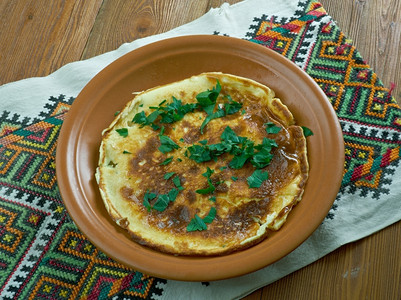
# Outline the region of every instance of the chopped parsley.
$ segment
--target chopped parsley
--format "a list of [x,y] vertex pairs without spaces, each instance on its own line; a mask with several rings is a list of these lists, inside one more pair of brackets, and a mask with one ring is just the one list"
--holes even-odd
[[252,175],[247,178],[247,181],[250,188],[258,188],[262,185],[263,181],[267,180],[268,178],[268,173],[267,171],[263,171],[259,169],[258,169],[254,171]]
[[169,172],[164,175],[164,179],[168,180],[169,179],[176,173],[174,172]]
[[214,219],[216,215],[216,211],[217,212],[215,207],[211,207],[211,208],[208,214],[203,220],[204,222],[208,224],[212,223],[212,222]]
[[207,230],[207,226],[203,219],[201,218],[200,218],[196,213],[194,217],[187,226],[187,232],[198,231],[200,231]]
[[196,193],[201,194],[207,194],[212,193],[215,191],[215,187],[212,182],[210,178],[211,176],[215,171],[207,167],[207,171],[201,175],[207,178],[208,188],[202,189],[200,189],[196,190]]
[[301,126],[303,130],[304,135],[305,137],[312,136],[314,135],[312,131],[313,130],[311,130],[308,128],[304,126]]
[[217,81],[216,86],[211,90],[209,90],[199,93],[196,97],[198,104],[209,116],[212,115],[215,107],[216,101],[219,95],[221,90],[221,86],[219,82],[220,81]]
[[171,163],[174,157],[172,156],[167,158],[161,163],[159,164],[162,165],[166,165],[170,163],[170,161]]
[[136,123],[143,127],[147,125],[151,126],[155,131],[161,127],[155,123],[158,118],[160,123],[173,123],[178,121],[182,119],[184,115],[195,110],[197,107],[197,103],[190,103],[183,105],[181,100],[178,99],[173,96],[172,98],[172,102],[168,103],[164,100],[156,107],[150,107],[148,108],[155,110],[147,116],[144,111],[137,113],[132,120],[133,123]]
[[196,231],[200,231],[207,230],[207,225],[205,224],[211,224],[214,219],[216,215],[216,211],[217,212],[215,207],[211,207],[211,208],[207,216],[205,216],[202,220],[196,213],[194,217],[187,226],[187,232]]
[[180,178],[177,176],[176,175],[173,179],[173,182],[175,185],[179,190],[183,190],[184,189],[181,184]]
[[232,100],[231,96],[228,95],[225,97],[229,99],[229,101],[228,103],[224,103],[224,108],[227,115],[229,115],[233,114],[237,112],[242,108],[242,104],[233,100]]
[[270,162],[273,156],[271,152],[273,147],[277,147],[276,141],[264,137],[262,144],[255,145],[254,142],[245,137],[239,137],[228,125],[220,136],[221,143],[208,145],[203,142],[201,145],[194,144],[188,148],[187,157],[199,163],[206,162],[216,158],[225,153],[229,153],[234,155],[228,166],[233,169],[239,169],[243,167],[246,162],[250,161],[251,164],[258,169],[266,167]]
[[180,148],[171,138],[165,135],[159,135],[161,145],[158,149],[164,154]]
[[271,122],[269,122],[265,124],[266,126],[266,132],[269,134],[277,134],[281,129],[281,128],[277,126],[273,123]]
[[[197,94],[195,98],[197,102],[184,104],[178,99],[173,96],[170,102],[164,100],[157,106],[148,107],[152,111],[147,115],[143,110],[133,117],[132,122],[137,124],[141,127],[149,126],[154,130],[159,130],[160,147],[157,149],[164,154],[182,148],[164,133],[165,129],[163,124],[170,124],[182,120],[185,115],[196,110],[205,112],[206,116],[199,129],[202,135],[208,123],[215,119],[239,112],[244,115],[246,112],[241,103],[235,101],[228,95],[220,95],[222,88],[218,80],[216,84],[212,89]],[[272,150],[278,146],[275,140],[264,137],[260,145],[245,137],[238,136],[232,128],[227,125],[220,137],[220,142],[213,144],[208,144],[208,140],[204,139],[186,148],[185,156],[197,163],[207,162],[212,160],[217,161],[218,157],[224,154],[228,154],[232,156],[227,166],[223,166],[219,168],[221,172],[228,167],[232,169],[240,169],[247,163],[251,164],[256,170],[246,179],[250,188],[259,188],[269,177],[268,172],[262,169],[270,164],[273,157]],[[172,179],[174,186],[167,194],[159,194],[147,191],[144,196],[143,204],[149,211],[153,209],[162,212],[168,207],[169,203],[174,201],[183,189],[180,178],[175,172],[166,172],[163,177],[166,181]],[[211,207],[209,213],[202,219],[196,213],[187,226],[187,232],[207,230],[207,226],[216,218],[216,207]],[[202,175],[207,179],[207,187],[195,191],[201,195],[211,194],[208,201],[215,202],[217,197],[213,195],[217,185],[225,181],[213,182],[210,177],[216,172],[208,167]],[[264,124],[267,134],[277,134],[282,128],[272,122],[268,122]],[[128,128],[123,128],[115,130],[123,137],[128,136]],[[172,162],[175,157],[171,156],[159,164],[166,165]],[[313,134],[311,130],[302,126],[305,137]],[[231,176],[232,181],[237,181],[239,177]],[[180,143],[185,143],[185,139],[179,138]],[[176,158],[177,162],[181,162],[182,158]],[[221,103],[216,102],[220,96]],[[125,150],[124,154],[131,153]]]
[[152,207],[151,206],[149,201],[154,199],[154,197],[155,199],[157,195],[156,193],[152,193],[148,191],[147,191],[144,196],[143,205],[148,209],[146,210],[150,211]]
[[120,136],[124,137],[124,138],[128,136],[128,129],[126,128],[119,128],[121,129],[116,129],[116,131]]
[[[169,203],[175,201],[175,200],[179,193],[178,189],[174,188],[173,188],[167,193],[169,194],[161,194],[151,193],[147,191],[144,196],[143,204],[147,209],[149,211],[152,209],[162,212],[168,207]],[[153,207],[150,203],[150,200],[152,200],[156,198],[157,197],[156,201],[154,202]]]

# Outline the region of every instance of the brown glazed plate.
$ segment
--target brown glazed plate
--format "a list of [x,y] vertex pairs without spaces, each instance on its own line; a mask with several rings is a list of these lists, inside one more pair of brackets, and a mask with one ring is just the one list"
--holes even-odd
[[[95,76],[80,93],[73,104],[61,129],[56,156],[57,179],[61,195],[69,213],[82,233],[97,247],[112,258],[136,270],[152,276],[169,279],[191,281],[207,281],[231,278],[255,271],[271,264],[288,254],[306,240],[322,222],[330,209],[338,192],[343,174],[344,150],[342,132],[335,113],[327,98],[312,78],[289,60],[271,50],[252,42],[230,37],[198,35],[173,38],[156,42],[137,49],[116,60]],[[133,242],[127,234],[111,220],[103,204],[94,175],[97,167],[102,130],[110,125],[116,111],[121,110],[127,102],[133,98],[132,93],[183,79],[201,72],[217,71],[251,78],[272,88],[293,113],[297,123],[311,129],[315,134],[307,138],[310,173],[302,201],[293,209],[283,227],[260,243],[246,250],[219,257],[195,257],[175,256],[158,252]]]

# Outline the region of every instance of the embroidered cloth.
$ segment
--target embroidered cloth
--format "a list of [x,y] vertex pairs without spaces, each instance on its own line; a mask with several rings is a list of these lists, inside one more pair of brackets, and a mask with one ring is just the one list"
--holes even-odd
[[[0,299],[228,299],[239,298],[315,261],[340,246],[371,234],[401,219],[401,171],[400,158],[401,110],[390,91],[381,81],[318,1],[286,0],[277,1],[248,0],[232,6],[225,4],[191,23],[162,34],[141,39],[122,45],[118,49],[90,59],[69,64],[44,78],[32,78],[0,86]],[[307,241],[289,255],[272,265],[253,273],[236,278],[207,283],[174,281],[151,277],[113,261],[93,245],[77,228],[65,208],[58,191],[55,169],[55,153],[58,135],[64,119],[75,98],[88,81],[107,65],[124,54],[148,43],[171,37],[191,34],[226,35],[245,39],[277,51],[294,62],[318,83],[335,109],[343,131],[346,155],[342,185],[333,206],[322,224]]]

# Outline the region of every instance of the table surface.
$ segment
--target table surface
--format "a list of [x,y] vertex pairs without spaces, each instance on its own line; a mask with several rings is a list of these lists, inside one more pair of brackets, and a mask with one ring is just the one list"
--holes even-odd
[[[210,8],[219,6],[225,1],[219,0],[200,0],[196,1],[180,0],[136,1],[114,0],[77,0],[73,1],[57,0],[28,0],[22,1],[0,0],[0,85],[25,78],[48,75],[67,63],[92,57],[115,49],[123,43],[166,31],[189,22],[205,14]],[[276,282],[258,290],[243,299],[249,300],[269,299],[401,299],[401,221],[359,241],[345,245],[314,263]],[[320,0],[324,7],[354,44],[365,59],[382,80],[385,86],[395,83],[393,94],[401,105],[401,40],[401,0],[361,1],[340,0],[334,1]],[[232,4],[241,0],[228,0]]]

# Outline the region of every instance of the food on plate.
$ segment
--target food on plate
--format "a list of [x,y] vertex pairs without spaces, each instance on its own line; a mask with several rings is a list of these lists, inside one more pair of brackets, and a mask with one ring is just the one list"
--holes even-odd
[[105,207],[114,221],[131,235],[133,240],[156,250],[177,255],[197,255],[201,256],[222,255],[247,248],[265,239],[271,230],[278,230],[285,222],[290,211],[301,199],[308,176],[307,145],[303,127],[297,125],[291,112],[275,95],[273,90],[253,80],[229,74],[210,72],[196,75],[186,79],[140,92],[121,110],[108,128],[103,133],[96,178]]

